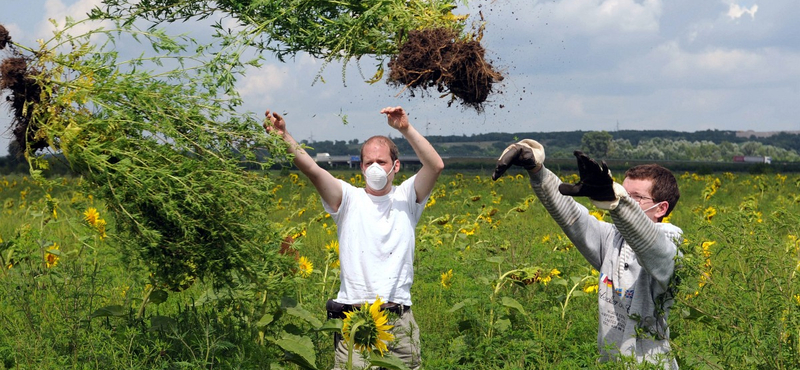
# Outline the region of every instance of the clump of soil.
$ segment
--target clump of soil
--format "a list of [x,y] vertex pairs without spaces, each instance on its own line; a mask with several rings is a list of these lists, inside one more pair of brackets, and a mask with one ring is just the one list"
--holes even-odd
[[29,59],[18,52],[10,42],[11,38],[5,28],[0,24],[0,49],[4,49],[7,45],[11,45],[11,55],[0,62],[0,90],[7,90],[6,102],[13,117],[10,128],[14,136],[12,145],[9,145],[9,151],[13,149],[17,150],[11,155],[20,155],[19,151],[25,150],[27,144],[35,150],[48,147],[47,140],[40,138],[36,139],[34,134],[38,131],[38,127],[30,127],[33,109],[31,105],[39,103],[41,98],[41,89],[33,77],[40,72],[34,68],[29,67]]
[[477,40],[461,40],[454,31],[442,28],[408,32],[408,37],[397,55],[392,58],[388,64],[390,71],[388,83],[396,86],[402,85],[411,90],[412,96],[415,90],[423,91],[433,87],[439,92],[450,92],[464,104],[481,112],[494,83],[500,82],[503,78],[501,73],[494,70],[491,64],[485,60],[485,50]]
[[0,50],[2,50],[11,42],[11,38],[8,31],[7,30],[4,26],[0,25]]

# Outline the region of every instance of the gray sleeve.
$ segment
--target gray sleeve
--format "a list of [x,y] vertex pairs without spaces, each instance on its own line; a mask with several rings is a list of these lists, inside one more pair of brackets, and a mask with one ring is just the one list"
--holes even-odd
[[588,209],[576,201],[571,197],[562,195],[558,190],[561,181],[554,173],[543,167],[538,173],[529,173],[531,185],[535,193],[545,208],[580,252],[595,269],[599,270],[613,231],[613,225],[600,221],[588,213]]
[[678,251],[676,243],[680,243],[680,230],[676,226],[674,232],[665,232],[661,226],[647,218],[637,203],[632,198],[625,196],[620,199],[619,206],[610,212],[613,221],[627,243],[636,254],[639,264],[666,290],[674,272],[675,258]]

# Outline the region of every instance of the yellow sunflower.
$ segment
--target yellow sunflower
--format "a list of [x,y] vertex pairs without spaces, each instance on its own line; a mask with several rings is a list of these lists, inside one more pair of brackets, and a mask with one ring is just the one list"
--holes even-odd
[[50,253],[50,251],[57,251],[59,250],[59,246],[55,242],[50,248],[50,249],[47,253],[46,251],[45,257],[46,267],[49,268],[56,266],[60,257],[56,254]]
[[[356,349],[364,351],[374,348],[378,350],[382,356],[388,349],[386,342],[394,340],[394,335],[387,331],[394,327],[388,324],[388,319],[386,313],[381,310],[381,306],[384,302],[377,296],[376,299],[371,305],[367,303],[363,304],[360,309],[344,313],[346,317],[343,321],[342,334],[345,340],[349,343],[354,343]],[[352,328],[355,328],[355,332],[352,332]]]
[[441,284],[443,288],[448,289],[450,288],[452,284],[453,274],[453,270],[451,269],[445,273],[441,273]]
[[84,218],[91,226],[95,226],[99,217],[99,213],[96,208],[91,207],[93,208],[88,208],[84,213],[85,218]]
[[427,203],[426,204],[425,208],[427,208],[431,207],[436,204],[436,200],[434,196],[432,194],[429,198]]
[[599,285],[597,284],[590,284],[583,287],[583,291],[588,294],[593,294],[598,292]]
[[704,219],[707,221],[711,222],[712,218],[717,214],[717,212],[715,208],[710,206],[704,210]]
[[94,225],[98,232],[101,238],[102,239],[107,238],[106,229],[107,222],[103,219],[97,219]]
[[299,263],[299,272],[302,277],[309,277],[313,271],[313,264],[307,257],[303,256],[299,259],[298,265]]
[[339,244],[338,240],[332,240],[331,242],[325,245],[326,250],[330,252],[334,252],[337,256],[339,253]]

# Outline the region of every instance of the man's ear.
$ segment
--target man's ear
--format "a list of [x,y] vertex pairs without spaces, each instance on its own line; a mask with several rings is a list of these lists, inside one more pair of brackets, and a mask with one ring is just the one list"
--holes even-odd
[[655,214],[656,219],[659,219],[665,216],[669,207],[669,203],[666,201],[662,201],[658,206],[656,209],[657,210]]
[[400,168],[400,162],[398,158],[394,163],[393,165],[394,167],[394,171],[392,172],[396,173],[399,172]]

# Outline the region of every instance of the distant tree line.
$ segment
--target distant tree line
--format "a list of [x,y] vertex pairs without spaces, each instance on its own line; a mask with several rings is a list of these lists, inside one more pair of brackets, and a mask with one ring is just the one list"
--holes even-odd
[[[613,132],[599,131],[539,132],[515,133],[493,133],[466,135],[427,136],[428,139],[441,155],[451,157],[495,157],[509,144],[524,138],[533,138],[545,146],[549,158],[570,158],[574,150],[579,149],[599,158],[641,160],[676,160],[721,162],[732,161],[734,156],[770,156],[775,161],[796,162],[800,161],[800,134],[781,133],[767,137],[737,137],[735,131],[708,130],[693,132],[684,132],[664,130],[652,131],[622,130]],[[333,155],[359,155],[360,144],[357,139],[349,140],[303,142],[312,148],[309,153],[329,153]],[[401,153],[414,153],[409,144],[402,138],[393,138]]]
[[[795,148],[785,148],[750,139],[740,138],[734,142],[723,140],[719,142],[714,142],[710,140],[691,140],[684,138],[666,138],[657,136],[649,138],[638,137],[633,139],[638,141],[634,144],[630,138],[614,138],[610,133],[603,131],[586,133],[582,138],[580,147],[589,154],[600,158],[638,160],[649,160],[662,161],[666,160],[683,161],[730,162],[736,156],[767,156],[778,162],[800,162],[800,156]],[[780,143],[787,145],[792,145],[792,135],[797,139],[800,135],[781,134],[781,140],[766,140],[767,142]]]
[[[781,133],[768,137],[737,137],[735,131],[708,130],[695,132],[622,130],[610,132],[604,131],[537,132],[521,133],[493,133],[466,135],[428,136],[429,140],[442,156],[453,158],[496,158],[507,145],[524,138],[534,138],[545,146],[548,158],[571,161],[573,151],[579,149],[598,159],[624,161],[709,162],[723,163],[732,161],[734,156],[770,156],[774,166],[778,162],[800,162],[800,134]],[[359,155],[360,143],[358,139],[344,140],[301,142],[310,147],[309,152],[313,157],[317,153],[328,153],[336,156]],[[0,174],[29,172],[26,160],[8,155],[0,158]],[[403,137],[393,138],[402,155],[412,155],[414,151]],[[67,174],[71,169],[59,160],[49,172],[53,174]],[[479,166],[487,166],[486,161],[478,161]],[[464,164],[468,167],[473,164]]]

